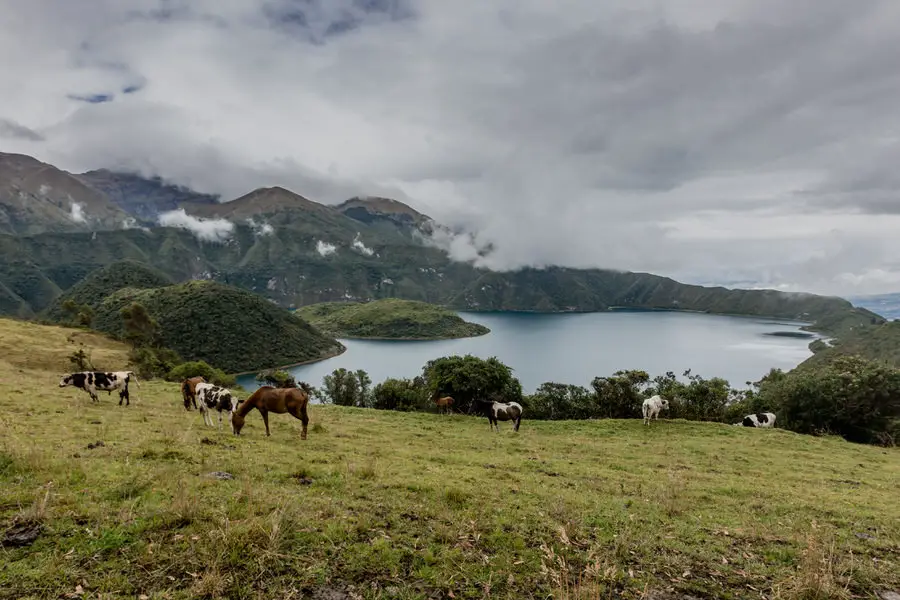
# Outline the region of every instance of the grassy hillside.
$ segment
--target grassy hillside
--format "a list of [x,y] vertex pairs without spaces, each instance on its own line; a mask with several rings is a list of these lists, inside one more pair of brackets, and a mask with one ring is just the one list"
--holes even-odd
[[86,305],[96,310],[104,300],[115,292],[126,287],[141,289],[155,288],[170,285],[175,283],[161,272],[146,265],[135,261],[119,261],[91,273],[82,281],[68,289],[51,304],[46,311],[45,315],[49,320],[60,322],[67,318],[62,306],[68,299],[80,306]]
[[184,360],[203,360],[227,372],[242,372],[327,358],[343,351],[343,346],[335,340],[325,336],[300,318],[254,294],[234,287],[207,281],[195,281],[182,284],[152,289],[125,288],[108,297],[97,307],[93,328],[118,336],[123,333],[119,311],[133,302],[141,303],[158,323],[163,344],[179,353]]
[[[789,433],[664,420],[644,428],[639,421],[523,422],[520,432],[490,433],[485,419],[312,406],[309,440],[299,441],[300,423],[286,415],[271,415],[272,438],[266,438],[260,416],[252,412],[241,437],[206,427],[197,412],[184,412],[177,384],[149,381],[134,391],[131,407],[121,408],[104,396],[93,406],[85,393],[68,388],[50,393],[64,367],[67,331],[0,319],[0,536],[13,524],[43,527],[31,546],[4,548],[0,569],[0,598],[300,598],[657,598],[833,598],[866,597],[900,587],[900,503],[895,502],[900,466],[899,452]],[[123,347],[104,341],[110,367],[125,358]],[[228,472],[234,479],[216,480],[213,472]]]
[[812,365],[831,360],[838,356],[855,355],[870,359],[882,361],[896,367],[900,367],[900,321],[891,321],[880,325],[863,327],[845,333],[831,343],[834,344],[827,347],[820,345],[814,346],[815,353],[802,364]]
[[324,332],[337,337],[403,339],[445,339],[470,337],[487,334],[490,330],[484,326],[466,321],[453,312],[442,307],[426,303],[399,299],[384,299],[366,303],[346,302],[323,303],[303,307],[294,312]]

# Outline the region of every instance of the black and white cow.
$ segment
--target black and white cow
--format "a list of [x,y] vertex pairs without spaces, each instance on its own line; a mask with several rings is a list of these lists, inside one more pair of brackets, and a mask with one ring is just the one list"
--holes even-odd
[[221,430],[222,424],[222,411],[228,412],[230,420],[239,403],[238,399],[230,390],[208,383],[202,382],[197,384],[195,388],[198,407],[203,416],[204,423],[212,427],[214,426],[209,411],[214,409],[218,411],[219,417],[219,427]]
[[758,413],[745,416],[743,420],[739,423],[735,423],[732,425],[739,426],[750,427],[767,428],[774,427],[776,419],[776,414],[769,412],[764,413]]
[[119,390],[120,399],[119,405],[122,405],[122,400],[126,401],[126,405],[130,405],[130,399],[128,386],[132,378],[139,387],[139,382],[132,371],[109,372],[90,371],[73,373],[64,376],[59,383],[59,387],[65,387],[70,385],[88,392],[94,402],[99,402],[97,391],[107,391],[110,395],[113,390]]

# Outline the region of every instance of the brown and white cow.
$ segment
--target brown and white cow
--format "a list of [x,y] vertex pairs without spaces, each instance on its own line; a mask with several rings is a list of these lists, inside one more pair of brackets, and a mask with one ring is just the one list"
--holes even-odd
[[136,375],[131,371],[109,372],[91,371],[67,374],[60,380],[59,387],[65,387],[70,385],[88,392],[94,402],[99,402],[97,391],[106,391],[110,393],[115,390],[119,391],[120,398],[119,405],[122,405],[122,400],[126,401],[126,405],[130,405],[130,399],[128,385],[132,378],[140,388]]

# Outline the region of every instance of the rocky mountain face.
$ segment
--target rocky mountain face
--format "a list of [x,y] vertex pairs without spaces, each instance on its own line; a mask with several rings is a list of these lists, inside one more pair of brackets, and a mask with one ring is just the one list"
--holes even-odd
[[[0,166],[0,187],[31,198],[49,186],[71,202],[83,200],[86,212],[116,215],[97,222],[92,229],[48,229],[53,221],[39,213],[32,222],[24,215],[0,235],[0,313],[30,316],[45,310],[63,292],[95,270],[121,260],[132,260],[156,268],[173,281],[214,280],[255,292],[286,308],[327,301],[396,298],[424,301],[469,310],[566,311],[596,311],[619,307],[646,309],[674,309],[778,317],[814,321],[828,318],[835,323],[870,323],[882,318],[838,298],[765,291],[732,290],[687,285],[656,275],[554,267],[498,273],[450,260],[446,253],[422,241],[437,224],[405,204],[386,198],[353,198],[337,206],[325,206],[280,187],[261,188],[230,202],[216,203],[210,198],[158,181],[108,175],[98,171],[75,177],[23,156]],[[135,220],[176,205],[195,218],[172,222],[170,226],[127,229],[116,223],[127,209]],[[47,200],[47,211],[62,223],[69,205]],[[4,211],[13,205],[8,190],[0,201]],[[111,190],[115,203],[99,189]]]
[[158,177],[146,178],[133,173],[117,172],[103,169],[86,172],[75,176],[82,182],[103,194],[113,203],[121,209],[136,218],[139,222],[153,224],[160,213],[178,209],[182,204],[203,205],[218,204],[220,199],[217,195],[202,194],[181,186],[170,184]]
[[31,157],[18,154],[0,153],[0,233],[26,235],[48,232],[83,231],[121,228],[131,220],[129,214],[119,208],[103,193],[87,185],[77,177]]

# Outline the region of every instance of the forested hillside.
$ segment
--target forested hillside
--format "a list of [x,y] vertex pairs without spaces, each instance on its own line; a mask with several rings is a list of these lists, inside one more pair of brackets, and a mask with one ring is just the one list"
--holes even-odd
[[92,325],[95,329],[120,337],[124,334],[123,321],[120,311],[134,303],[141,304],[158,324],[162,345],[175,351],[185,360],[202,360],[227,372],[242,372],[327,358],[343,351],[343,346],[335,340],[324,335],[302,319],[252,293],[218,283],[200,281],[149,289],[124,288],[109,296],[97,307]]
[[338,337],[388,339],[447,339],[477,336],[487,334],[490,330],[482,325],[468,322],[453,312],[442,307],[415,301],[395,299],[384,299],[365,303],[349,302],[334,302],[311,305],[300,308],[295,312],[325,333]]

